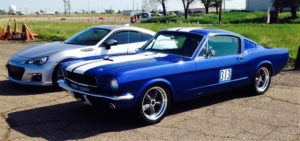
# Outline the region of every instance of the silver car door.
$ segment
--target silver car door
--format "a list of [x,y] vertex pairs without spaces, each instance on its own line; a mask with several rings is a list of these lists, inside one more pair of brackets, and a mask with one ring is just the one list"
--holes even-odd
[[[103,45],[101,45],[99,49],[100,53],[100,55],[104,55],[121,54],[127,54],[128,50],[128,41],[129,43],[128,31],[118,31],[110,36],[109,38],[104,41]],[[106,41],[107,42],[111,40],[115,40],[117,42],[116,45],[113,45],[109,47],[111,48],[107,48],[105,45]]]

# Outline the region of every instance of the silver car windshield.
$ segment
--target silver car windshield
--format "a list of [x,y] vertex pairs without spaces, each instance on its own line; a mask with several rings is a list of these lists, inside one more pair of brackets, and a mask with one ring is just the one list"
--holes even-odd
[[97,28],[90,28],[88,29],[83,31],[68,39],[63,43],[67,44],[84,45],[95,45],[102,39],[111,31],[107,29]]
[[161,33],[158,35],[149,43],[141,50],[145,51],[149,51],[160,52],[171,54],[172,54],[189,57],[193,57],[192,56],[200,43],[203,37],[204,36],[191,34],[185,33],[180,33],[176,32],[172,33],[168,32],[166,33]]

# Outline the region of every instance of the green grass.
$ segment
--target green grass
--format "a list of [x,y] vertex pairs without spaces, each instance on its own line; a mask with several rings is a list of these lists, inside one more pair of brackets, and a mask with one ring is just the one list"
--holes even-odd
[[[183,16],[178,16],[158,17],[154,17],[154,18],[142,21],[144,23],[164,23],[177,22],[190,23],[211,24],[217,24],[218,22],[218,16],[216,13],[212,13],[208,14],[200,13],[202,14],[195,14],[191,16],[186,20],[185,20]],[[265,23],[266,16],[266,12],[263,12],[260,11],[256,12],[224,12],[222,16],[222,23],[229,24],[251,23]],[[279,22],[282,23],[300,23],[300,18],[292,19],[290,18],[291,14],[288,12],[282,12],[284,13],[280,13],[280,18]]]
[[[264,46],[278,48],[283,48],[281,47],[289,48],[291,58],[296,58],[297,50],[300,45],[300,24],[274,24],[270,25],[266,24],[228,24],[218,25],[210,24],[172,23],[164,23],[160,24],[154,23],[148,23],[146,24],[135,24],[134,26],[150,29],[154,31],[159,31],[163,29],[175,27],[203,27],[216,28],[223,29],[235,32],[245,36],[263,45]],[[27,22],[29,27],[32,31],[34,33],[40,34],[40,40],[51,41],[64,40],[69,37],[78,32],[86,28],[98,24],[96,23],[86,23],[78,22],[74,23],[66,22],[33,22]],[[1,27],[7,23],[0,22]]]

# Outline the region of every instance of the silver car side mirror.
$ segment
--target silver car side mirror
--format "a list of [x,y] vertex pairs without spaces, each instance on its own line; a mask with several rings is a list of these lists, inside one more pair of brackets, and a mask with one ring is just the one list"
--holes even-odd
[[104,43],[104,47],[108,50],[112,48],[110,47],[113,46],[118,45],[118,41],[114,40],[115,39],[112,39],[108,40],[108,41]]

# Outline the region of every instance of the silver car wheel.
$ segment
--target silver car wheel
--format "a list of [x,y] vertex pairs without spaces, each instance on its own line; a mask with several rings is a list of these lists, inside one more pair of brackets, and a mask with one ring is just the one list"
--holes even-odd
[[163,88],[159,87],[155,86],[157,87],[153,87],[147,91],[143,99],[142,104],[142,111],[145,117],[150,120],[154,121],[158,119],[163,116],[166,111],[168,105],[168,99],[166,91]]
[[257,72],[255,78],[255,85],[258,92],[262,92],[266,91],[267,87],[268,88],[270,80],[270,74],[269,70],[265,67],[261,67]]
[[62,70],[61,69],[57,69],[56,76],[56,80],[59,80],[63,78]]

